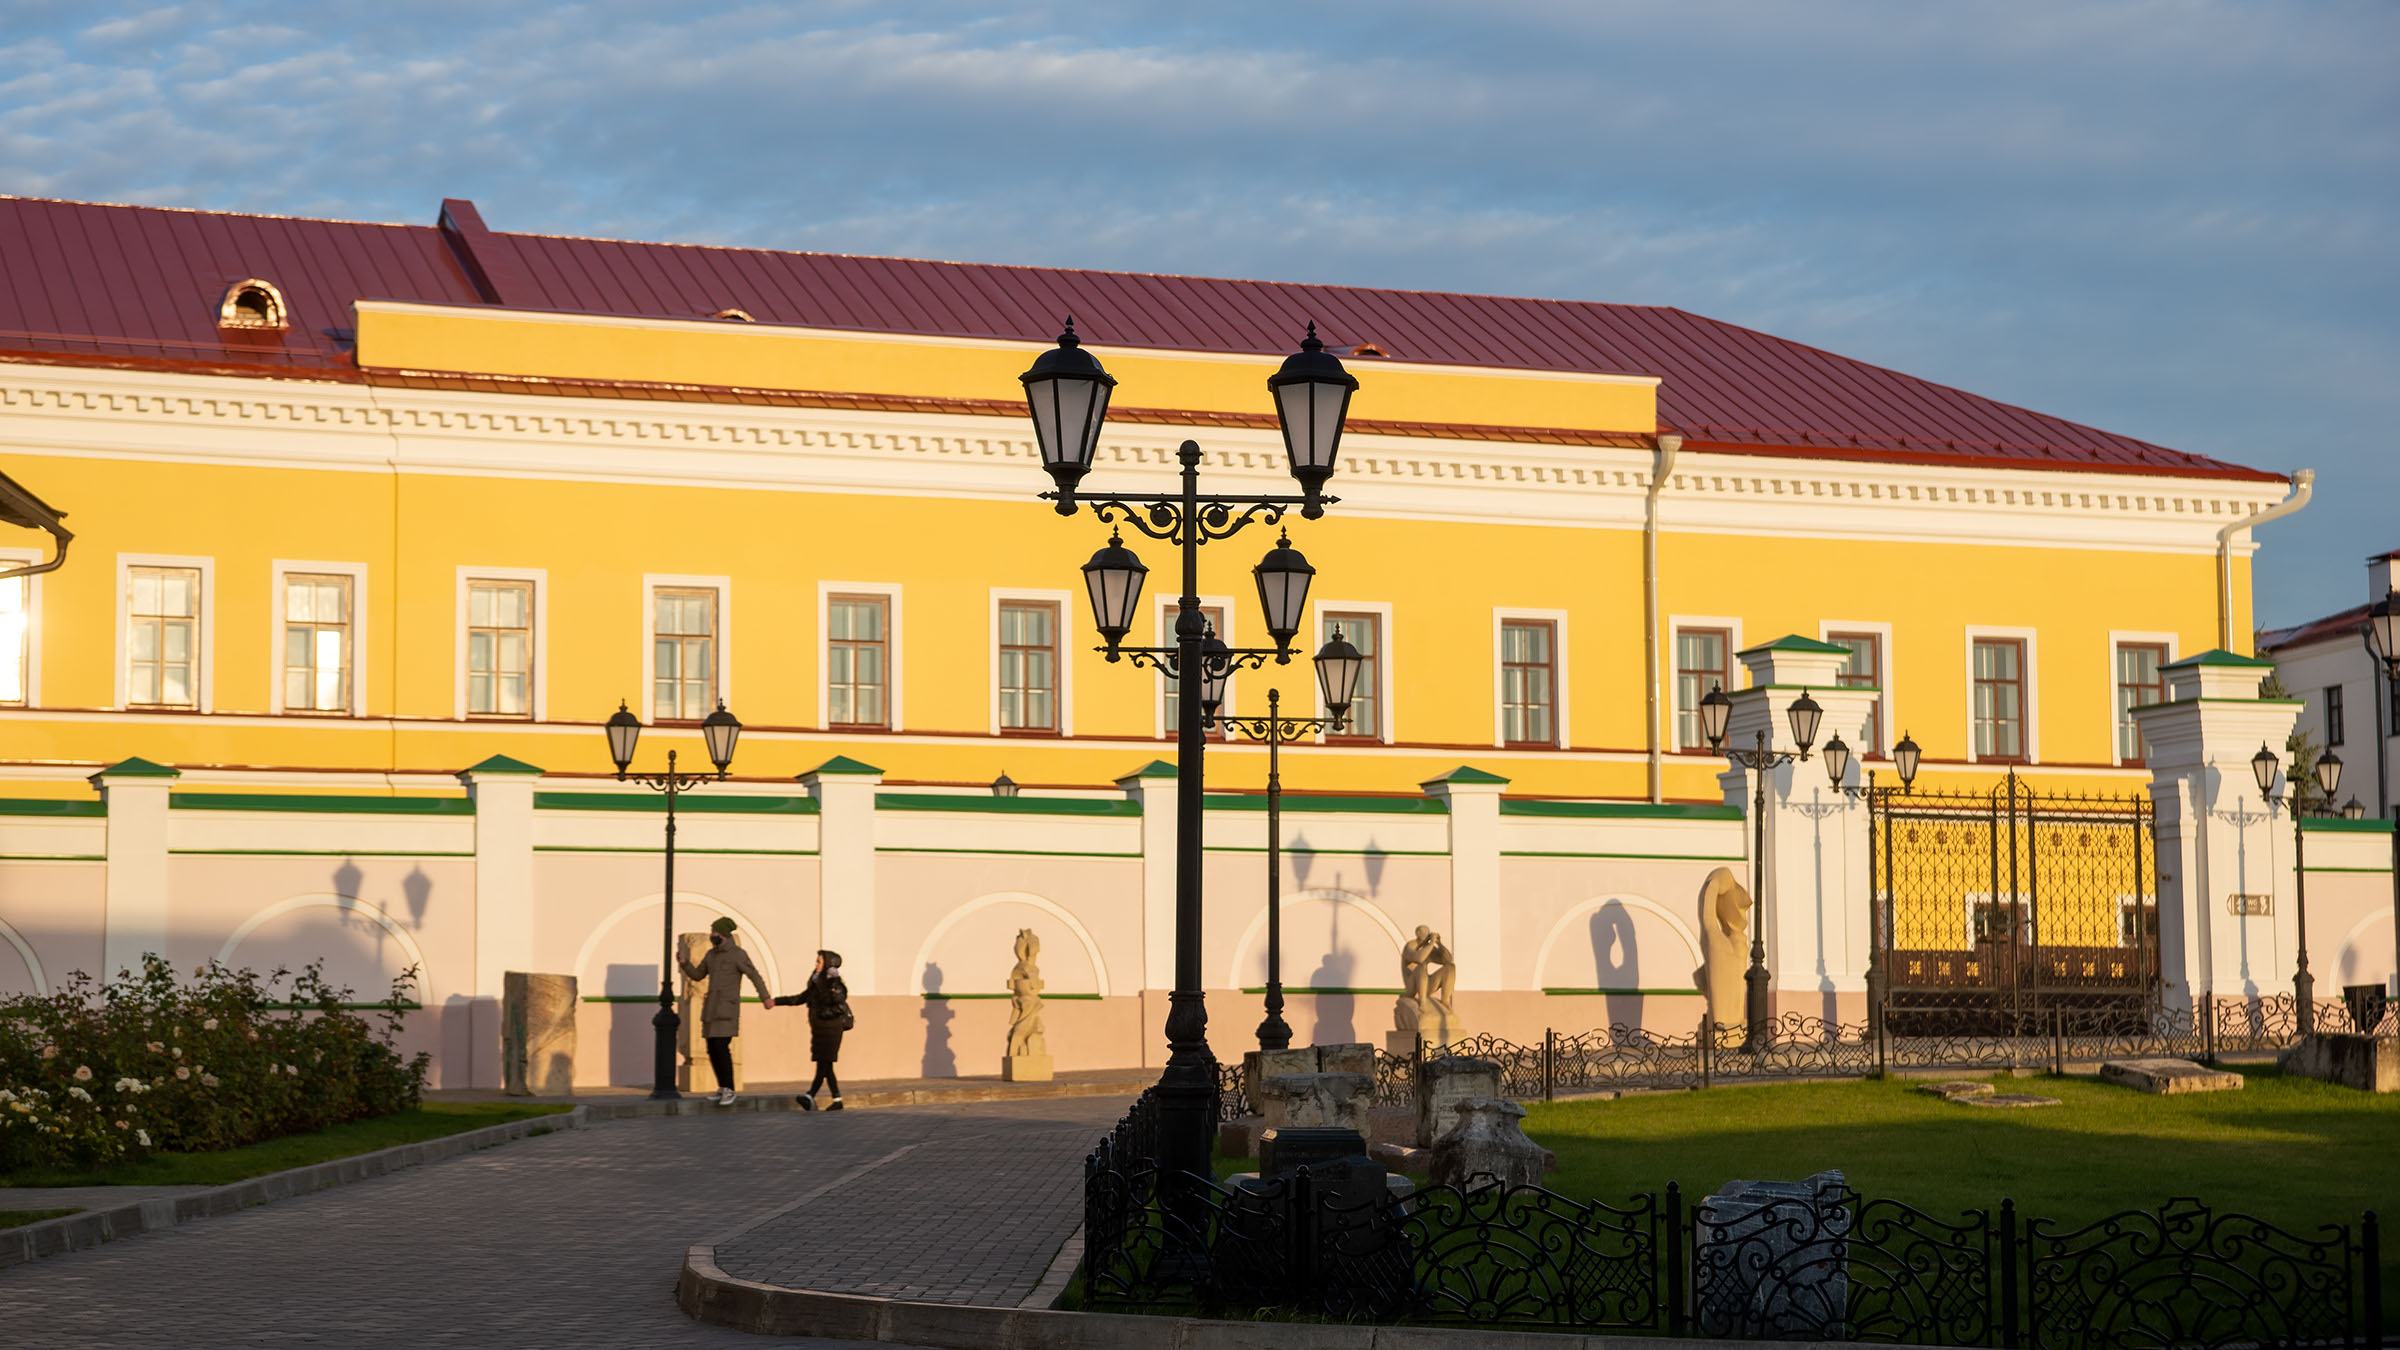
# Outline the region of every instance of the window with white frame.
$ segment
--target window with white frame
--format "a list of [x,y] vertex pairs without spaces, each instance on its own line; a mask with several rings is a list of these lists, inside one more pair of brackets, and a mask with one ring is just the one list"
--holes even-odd
[[1680,750],[1704,750],[1708,748],[1701,717],[1701,701],[1711,690],[1731,687],[1728,659],[1731,643],[1730,632],[1723,628],[1688,627],[1675,629],[1674,644],[1676,672],[1675,703],[1676,745]]
[[1363,659],[1351,703],[1347,726],[1328,735],[1334,739],[1382,740],[1384,715],[1381,685],[1383,650],[1380,614],[1366,612],[1332,611],[1321,614],[1321,624],[1325,641],[1340,636],[1357,649]]
[[283,573],[282,652],[283,708],[294,712],[349,712],[353,658],[352,578],[343,574]]
[[653,657],[652,666],[654,719],[696,721],[705,718],[714,706],[718,676],[717,592],[713,589],[661,587],[654,591]]
[[1551,746],[1557,745],[1556,625],[1548,620],[1503,620],[1501,632],[1501,695],[1504,745]]
[[2022,639],[1978,638],[1972,644],[1972,701],[1973,742],[1978,760],[2022,760],[2026,758],[2026,697],[2025,680],[2026,644]]
[[199,702],[199,656],[202,589],[200,569],[187,567],[135,566],[127,569],[127,610],[126,687],[129,707],[196,709]]
[[31,579],[26,577],[0,578],[0,705],[23,706],[29,702],[31,651],[31,633],[29,595]]
[[881,595],[835,594],[826,598],[827,721],[831,726],[889,728],[889,598]]
[[471,579],[467,582],[467,710],[470,716],[505,718],[532,718],[533,710],[535,586],[531,580]]
[[[1179,695],[1180,687],[1179,681],[1173,673],[1162,673],[1163,724],[1165,738],[1175,739],[1180,729]],[[1208,630],[1222,639],[1227,633],[1224,607],[1220,605],[1202,605],[1201,613]],[[1180,613],[1180,603],[1170,603],[1161,614],[1162,637],[1160,646],[1173,645],[1175,641],[1174,626]],[[1207,739],[1224,740],[1228,735],[1228,728],[1221,721],[1208,728]],[[1229,704],[1232,698],[1229,681],[1227,696]]]
[[2115,663],[2117,755],[2121,763],[2132,765],[2147,763],[2149,748],[2131,712],[2135,707],[2164,702],[2166,697],[2162,668],[2167,662],[2168,649],[2165,643],[2122,643],[2116,648]]
[[1876,632],[1829,632],[1826,641],[1849,650],[1849,657],[1836,676],[1839,687],[1870,688],[1878,690],[1856,732],[1860,742],[1853,750],[1860,755],[1874,755],[1883,753],[1883,696],[1880,691],[1883,635]]
[[1045,601],[1004,601],[999,604],[998,692],[1000,725],[1003,731],[1055,733],[1058,729],[1058,698],[1057,605]]

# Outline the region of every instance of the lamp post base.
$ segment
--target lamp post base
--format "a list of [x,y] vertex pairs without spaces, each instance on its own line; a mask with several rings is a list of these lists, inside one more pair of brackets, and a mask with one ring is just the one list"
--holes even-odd
[[680,1017],[674,1007],[670,996],[662,993],[659,1012],[653,1018],[655,1033],[654,1085],[649,1097],[653,1100],[673,1100],[682,1097],[676,1086],[676,1062],[677,1058],[676,1035],[680,1025]]
[[2313,976],[2303,968],[2296,972],[2293,982],[2295,1025],[2295,1032],[2302,1037],[2314,1033]]
[[1760,1053],[1772,1043],[1773,1035],[1770,988],[1771,977],[1764,965],[1755,960],[1746,973],[1746,1013],[1747,1033],[1743,1048],[1745,1053]]
[[1279,1051],[1290,1048],[1293,1034],[1291,1027],[1284,1021],[1279,1008],[1270,1008],[1257,1030],[1258,1047],[1264,1051]]

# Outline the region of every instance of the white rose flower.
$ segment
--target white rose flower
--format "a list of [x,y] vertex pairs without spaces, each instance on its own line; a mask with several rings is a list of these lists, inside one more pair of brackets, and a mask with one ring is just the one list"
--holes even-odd
[[55,1058],[58,1052],[58,1047],[54,1044],[47,1044],[42,1047],[41,1054],[42,1058],[47,1059]]
[[297,1077],[299,1072],[296,1066],[287,1062],[284,1066],[285,1073],[290,1076]]
[[205,1087],[213,1088],[219,1086],[220,1081],[216,1076],[204,1073],[201,1077],[201,1081]]
[[163,1042],[153,1040],[148,1043],[147,1048],[153,1053],[163,1053],[166,1047]]
[[213,1031],[217,1029],[219,1025],[218,1019],[212,1017],[204,1020],[202,1024],[204,1030]]
[[75,1099],[88,1102],[93,1100],[88,1092],[79,1086],[69,1088],[69,1095]]
[[93,1077],[93,1071],[87,1066],[79,1066],[74,1072],[73,1077],[80,1082],[89,1082]]
[[145,1130],[140,1129],[136,1129],[135,1134],[141,1145],[146,1148],[151,1146],[151,1141]]
[[191,1077],[191,1072],[188,1066],[178,1066],[175,1070],[175,1075],[178,1080],[187,1080]]
[[172,1056],[179,1059],[183,1056],[183,1052],[180,1047],[173,1047],[171,1051]]

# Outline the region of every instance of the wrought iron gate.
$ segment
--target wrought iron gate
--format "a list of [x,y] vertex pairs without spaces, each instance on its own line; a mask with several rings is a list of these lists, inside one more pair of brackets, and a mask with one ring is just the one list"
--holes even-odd
[[1873,933],[1888,994],[1883,1017],[1892,1036],[1986,1034],[2017,1037],[2046,1034],[2051,1014],[2103,1009],[2139,1015],[2152,1007],[2159,984],[2156,864],[2152,806],[2146,794],[2090,796],[2036,792],[2013,772],[1987,791],[1878,791],[1871,796]]

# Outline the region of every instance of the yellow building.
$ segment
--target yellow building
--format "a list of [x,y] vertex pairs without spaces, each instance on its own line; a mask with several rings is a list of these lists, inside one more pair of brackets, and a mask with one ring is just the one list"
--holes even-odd
[[[1407,806],[1461,764],[1506,781],[1510,800],[1722,804],[1724,763],[1698,740],[1697,698],[1746,683],[1736,653],[1791,634],[1846,648],[1831,678],[1861,696],[1841,734],[1877,767],[1904,730],[1924,749],[1925,783],[1985,784],[2007,764],[2051,786],[2136,789],[2144,747],[2126,709],[2165,696],[2159,667],[2250,632],[2248,521],[2287,497],[2287,480],[2076,425],[1677,310],[503,235],[455,200],[432,227],[386,226],[0,198],[0,467],[61,510],[77,533],[63,568],[0,584],[0,772],[23,820],[93,800],[87,776],[133,757],[178,771],[174,793],[456,798],[454,774],[497,756],[544,771],[543,793],[614,787],[599,725],[624,700],[689,760],[700,757],[693,721],[723,700],[746,724],[725,799],[795,800],[794,776],[843,759],[920,794],[975,793],[1004,772],[1037,799],[1123,802],[1111,784],[1174,752],[1164,680],[1097,655],[1078,571],[1106,530],[1051,513],[1017,378],[1068,317],[1120,382],[1086,493],[1163,492],[1184,438],[1205,447],[1204,490],[1290,492],[1265,379],[1312,321],[1361,382],[1326,516],[1288,524],[1317,571],[1304,650],[1337,626],[1372,657],[1352,735],[1286,749],[1288,789]],[[1249,569],[1275,540],[1262,528],[1202,550],[1204,599],[1236,645],[1264,640]],[[1236,710],[1317,705],[1300,662],[1233,679]],[[1133,642],[1164,640],[1174,586],[1167,549],[1149,544],[1154,583]],[[1209,756],[1211,788],[1256,790],[1265,751],[1238,741]],[[1542,974],[1476,958],[1462,988],[1523,988]],[[1153,933],[1138,964],[1117,993],[1161,988]],[[896,964],[864,985],[914,998],[924,974]],[[488,952],[454,986],[484,998],[497,987]],[[1002,840],[921,845],[999,857]],[[828,861],[822,905],[845,904]]]

